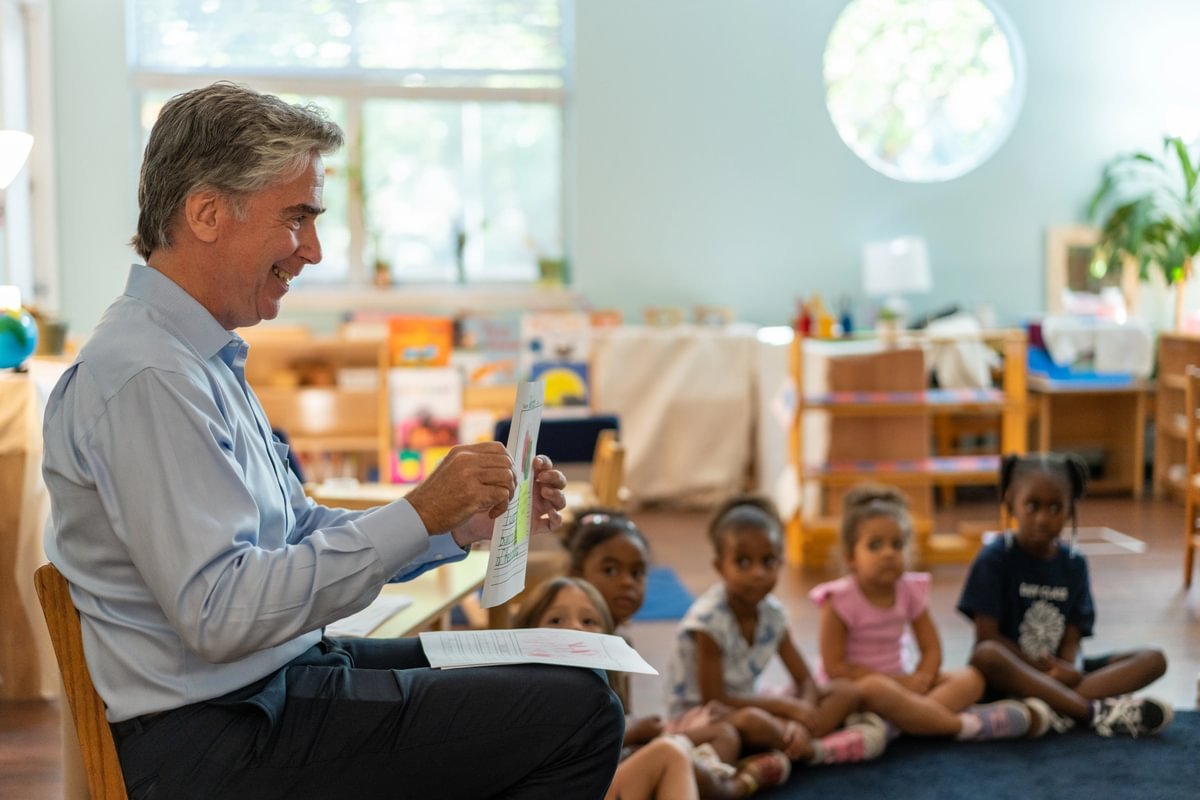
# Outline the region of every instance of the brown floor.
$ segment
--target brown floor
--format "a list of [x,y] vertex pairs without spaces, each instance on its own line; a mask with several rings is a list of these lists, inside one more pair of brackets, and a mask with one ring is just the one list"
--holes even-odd
[[[1098,614],[1096,637],[1085,642],[1087,652],[1099,652],[1140,644],[1154,644],[1165,650],[1170,664],[1168,674],[1149,690],[1179,708],[1195,708],[1200,670],[1200,580],[1186,596],[1181,583],[1182,506],[1176,503],[1090,498],[1082,503],[1080,525],[1107,526],[1146,542],[1143,554],[1127,553],[1089,556]],[[0,703],[0,798],[47,800],[63,797],[56,703]],[[715,578],[709,564],[711,557],[704,533],[707,515],[701,512],[643,511],[634,515],[651,540],[656,562],[672,566],[693,594],[704,590]],[[942,636],[946,664],[961,664],[972,641],[969,626],[953,608],[967,568],[963,566],[934,567],[932,608]],[[776,591],[791,612],[793,632],[803,652],[810,658],[816,654],[816,615],[805,595],[810,587],[837,574],[787,568]],[[664,671],[670,651],[674,623],[639,623],[631,630],[636,647],[654,666]],[[634,705],[638,714],[662,711],[661,679],[638,676],[634,682]],[[994,504],[961,506],[940,516],[938,529],[952,529],[959,519],[984,520],[994,515]],[[781,678],[778,672],[768,674],[768,678]]]

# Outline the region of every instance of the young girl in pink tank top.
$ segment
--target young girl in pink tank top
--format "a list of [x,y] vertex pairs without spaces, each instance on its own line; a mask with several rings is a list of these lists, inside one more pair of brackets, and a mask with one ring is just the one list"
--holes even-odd
[[[852,679],[860,691],[865,709],[878,714],[900,732],[926,736],[953,736],[961,740],[1013,738],[1029,734],[1035,716],[1026,704],[1012,699],[986,705],[974,705],[984,693],[984,679],[974,667],[943,671],[940,637],[928,609],[930,575],[905,571],[905,551],[912,532],[912,522],[904,495],[893,487],[862,485],[848,492],[844,501],[842,544],[850,575],[816,586],[809,595],[821,607],[820,650],[825,673],[831,678]],[[1049,715],[1039,708],[1034,733],[1043,732]],[[918,659],[906,664],[907,643],[915,639]]]

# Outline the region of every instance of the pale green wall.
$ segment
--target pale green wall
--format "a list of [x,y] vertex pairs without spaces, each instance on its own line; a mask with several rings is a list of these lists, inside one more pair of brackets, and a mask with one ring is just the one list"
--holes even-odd
[[[1028,77],[1025,106],[1009,139],[989,162],[963,178],[937,185],[899,184],[868,169],[838,140],[823,104],[821,65],[824,40],[844,2],[835,0],[576,0],[576,85],[570,112],[574,131],[572,216],[575,284],[598,306],[619,306],[632,315],[646,304],[733,304],[742,318],[767,323],[787,320],[795,295],[818,290],[828,298],[857,291],[861,242],[902,233],[921,233],[929,242],[935,285],[934,294],[913,303],[920,310],[949,302],[993,304],[1004,322],[1042,309],[1044,238],[1046,225],[1078,222],[1103,162],[1117,151],[1157,146],[1170,102],[1200,108],[1200,82],[1196,82],[1194,31],[1200,29],[1200,3],[1175,0],[1000,0],[1024,41]],[[76,331],[89,329],[124,281],[134,220],[136,126],[128,90],[120,0],[55,0],[53,12],[63,311]]]

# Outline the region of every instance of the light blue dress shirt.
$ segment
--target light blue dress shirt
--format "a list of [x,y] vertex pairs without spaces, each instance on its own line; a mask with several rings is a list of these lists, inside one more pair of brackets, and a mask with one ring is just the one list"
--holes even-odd
[[321,627],[367,606],[390,577],[410,578],[437,564],[466,557],[448,533],[431,536],[407,500],[366,512],[329,509],[311,501],[286,465],[287,447],[276,440],[243,372],[249,346],[174,282],[153,268],[134,265],[124,294],[108,309],[75,363],[66,371],[47,403],[44,427],[44,475],[53,507],[44,542],[47,555],[66,577],[81,617],[85,653],[91,676],[113,722],[225,695],[273,672],[321,639]]

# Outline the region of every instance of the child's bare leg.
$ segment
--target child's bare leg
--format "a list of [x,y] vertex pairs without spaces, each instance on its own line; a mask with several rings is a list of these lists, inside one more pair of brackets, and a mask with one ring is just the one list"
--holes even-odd
[[963,726],[959,715],[929,695],[919,695],[885,675],[871,675],[860,679],[857,683],[866,709],[877,714],[894,725],[903,732],[923,736],[957,735]]
[[1075,691],[1084,698],[1098,699],[1131,693],[1143,688],[1159,678],[1165,673],[1167,666],[1165,655],[1161,651],[1154,649],[1142,649],[1112,656],[1107,665],[1084,676],[1081,682],[1075,687]]
[[733,711],[722,720],[731,724],[740,736],[743,753],[751,753],[766,750],[784,750],[784,726],[781,720],[762,709],[754,707],[743,707]]
[[722,720],[682,732],[694,745],[709,744],[722,760],[729,764],[733,764],[741,754],[742,742],[738,730],[729,720]]
[[656,797],[698,800],[699,796],[690,755],[668,738],[658,738],[645,745],[619,764],[604,800],[650,800]]
[[834,679],[824,688],[816,708],[816,720],[810,732],[813,737],[821,737],[840,727],[848,715],[858,710],[861,704],[861,696],[858,688],[854,682],[842,679]]
[[981,672],[988,686],[1000,693],[1017,697],[1034,697],[1043,700],[1055,711],[1080,721],[1088,720],[1091,701],[1049,675],[1028,664],[1017,655],[1002,645],[988,640],[977,644],[971,657],[971,665]]
[[926,695],[952,711],[958,712],[977,702],[983,695],[985,687],[984,677],[974,666],[941,673],[938,681]]

